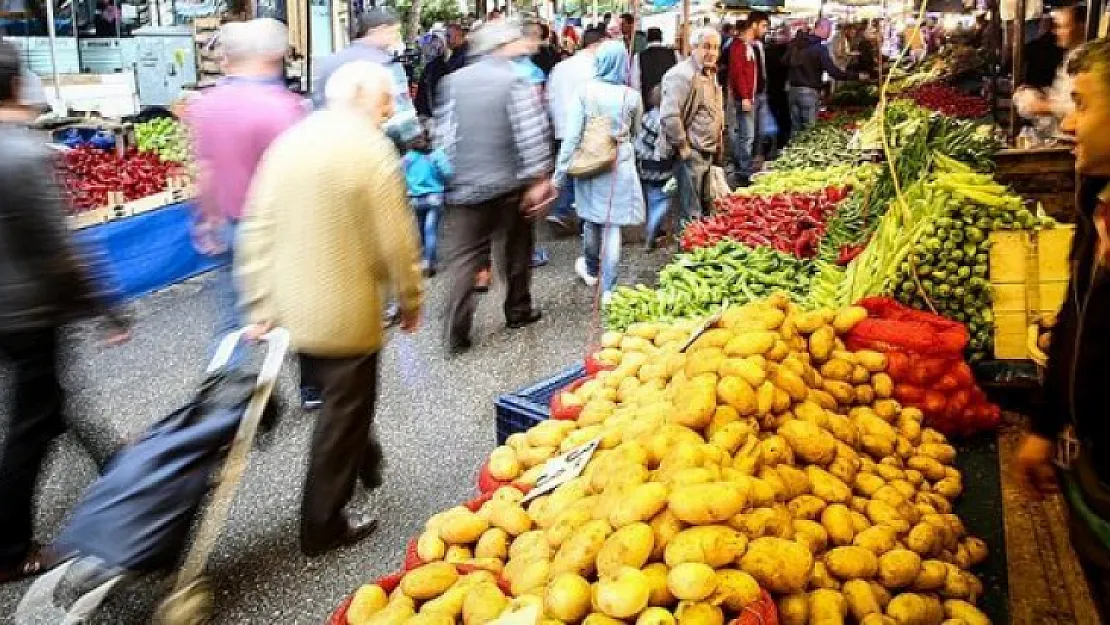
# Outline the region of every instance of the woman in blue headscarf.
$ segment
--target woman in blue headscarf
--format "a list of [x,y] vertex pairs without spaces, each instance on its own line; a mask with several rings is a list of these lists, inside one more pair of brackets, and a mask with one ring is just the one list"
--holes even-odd
[[577,260],[575,270],[587,285],[596,285],[600,276],[605,302],[616,283],[621,241],[621,227],[642,224],[645,216],[644,202],[637,170],[633,144],[634,134],[639,131],[643,109],[640,93],[627,86],[630,58],[621,41],[608,41],[599,48],[595,56],[595,77],[579,89],[567,112],[566,133],[558,157],[555,173],[556,189],[562,184],[581,142],[589,119],[598,115],[606,119],[616,144],[617,159],[610,170],[588,177],[575,177],[574,186],[578,217],[583,221],[584,237],[584,255]]

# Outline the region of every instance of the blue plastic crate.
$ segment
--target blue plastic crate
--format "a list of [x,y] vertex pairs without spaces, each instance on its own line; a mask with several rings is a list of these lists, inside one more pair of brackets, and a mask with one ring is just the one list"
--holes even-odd
[[550,401],[557,391],[585,376],[584,365],[579,364],[568,368],[552,377],[515,392],[499,396],[495,401],[496,421],[496,437],[498,445],[504,444],[505,440],[512,434],[525,431],[550,417]]

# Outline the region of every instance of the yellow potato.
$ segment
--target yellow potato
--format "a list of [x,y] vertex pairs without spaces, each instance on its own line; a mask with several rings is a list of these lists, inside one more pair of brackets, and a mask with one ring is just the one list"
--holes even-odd
[[723,569],[716,572],[717,587],[711,602],[715,605],[722,605],[732,612],[739,613],[747,606],[761,599],[761,589],[755,578],[745,572],[733,569]]
[[597,612],[589,614],[582,622],[582,625],[625,625],[624,621],[610,617],[604,614]]
[[439,536],[447,543],[451,545],[466,545],[473,544],[489,528],[489,522],[464,507],[461,506],[448,510],[443,517],[442,524],[438,530]]
[[[492,583],[479,583],[472,588],[467,595],[463,607],[463,624],[468,625],[483,625],[498,618],[509,602],[496,584]],[[454,623],[452,618],[447,625]]]
[[734,408],[740,415],[745,416],[754,415],[757,411],[757,400],[755,391],[752,387],[744,378],[737,376],[723,377],[718,383],[716,390],[718,400]]
[[407,601],[399,601],[391,602],[385,607],[372,615],[363,622],[367,625],[401,625],[411,619],[415,614],[415,610],[411,600]]
[[512,480],[519,476],[522,471],[522,467],[517,457],[516,453],[511,447],[505,446],[499,446],[490,454],[489,463],[489,469],[490,473],[495,479],[503,481]]
[[347,615],[347,624],[352,625],[363,625],[368,622],[369,618],[386,607],[388,603],[388,598],[384,590],[376,584],[366,584],[357,590],[348,608]]
[[642,569],[647,578],[650,591],[649,606],[669,607],[673,605],[676,600],[669,590],[667,578],[669,571],[668,567],[663,563],[657,562],[648,565]]
[[669,610],[659,607],[649,607],[640,614],[636,621],[636,625],[676,625],[676,620],[673,614]]
[[447,547],[445,542],[435,532],[425,531],[419,537],[417,543],[417,554],[420,559],[425,562],[429,562],[443,559],[445,555]]
[[638,522],[621,527],[607,537],[597,556],[597,570],[600,577],[615,576],[623,567],[642,568],[652,553],[654,540],[654,532],[648,524],[642,522]]
[[724,625],[724,616],[723,612],[720,608],[709,603],[701,602],[681,602],[675,614],[678,625]]
[[806,625],[809,621],[809,599],[807,594],[803,593],[795,593],[779,598],[777,602],[779,611],[779,617],[781,625]]
[[484,505],[489,508],[489,521],[492,526],[502,529],[511,536],[517,536],[531,529],[533,521],[519,504],[503,501],[491,500]]
[[619,528],[629,524],[648,520],[653,518],[661,510],[666,507],[668,502],[666,486],[655,481],[630,487],[620,506],[610,511],[608,515],[608,520],[612,527]]
[[400,588],[405,595],[417,601],[425,601],[437,597],[454,584],[458,579],[458,571],[454,565],[444,562],[433,562],[418,567],[408,572],[401,581]]
[[511,542],[509,549],[509,557],[512,559],[529,560],[542,559],[550,559],[553,554],[545,536],[542,531],[533,530],[520,535]]
[[923,625],[931,622],[926,620],[929,609],[928,603],[922,595],[911,593],[902,593],[892,598],[886,609],[887,615],[893,619],[897,625]]
[[809,612],[811,625],[843,625],[848,611],[848,603],[840,592],[830,589],[818,589],[809,593]]
[[788,594],[802,591],[809,577],[813,564],[813,556],[805,547],[793,541],[772,537],[761,537],[751,541],[740,563],[740,568],[754,577],[760,584],[770,592]]
[[849,580],[843,584],[841,591],[847,602],[849,610],[853,618],[860,622],[870,614],[882,614],[883,609],[877,599],[870,583],[863,580]]
[[812,488],[812,494],[828,503],[846,503],[850,501],[852,496],[852,489],[842,481],[820,467],[810,465],[805,468]]
[[668,589],[674,597],[682,601],[700,601],[709,597],[716,590],[717,584],[716,574],[713,568],[703,563],[687,562],[676,566],[670,569],[667,577]]
[[914,582],[921,570],[922,562],[918,554],[905,549],[893,549],[883,554],[879,559],[879,581],[885,588],[894,589],[908,586]]
[[857,533],[852,543],[853,545],[865,548],[869,550],[878,557],[895,548],[898,536],[896,530],[890,526],[882,525],[875,525]]
[[650,596],[650,587],[646,576],[642,571],[629,567],[624,567],[613,577],[603,578],[594,585],[594,603],[605,615],[618,619],[627,619],[637,615],[647,607]]
[[872,577],[878,572],[879,562],[877,556],[868,549],[856,546],[844,546],[835,548],[825,554],[825,563],[830,573],[841,580],[854,579],[864,579]]
[[594,572],[596,565],[596,558],[606,539],[612,531],[611,526],[604,520],[594,520],[583,525],[577,532],[561,545],[551,564],[551,574],[556,575],[567,572],[575,573],[586,577]]
[[827,431],[813,423],[799,420],[789,420],[778,428],[778,434],[786,440],[795,455],[803,461],[811,464],[826,465],[835,459],[837,440]]
[[724,346],[724,355],[735,357],[744,357],[767,353],[772,349],[777,338],[777,334],[769,331],[761,332],[748,332],[737,335]]
[[832,322],[832,326],[837,334],[846,334],[857,324],[868,317],[868,310],[859,306],[850,306],[841,309],[837,312]]
[[819,553],[825,551],[828,543],[828,535],[822,524],[815,521],[803,519],[795,519],[793,523],[794,540],[802,544],[812,553]]
[[737,561],[746,548],[747,540],[745,536],[727,526],[697,526],[681,531],[670,540],[665,549],[665,563],[670,567],[689,562],[702,562],[716,569]]
[[741,511],[746,503],[746,493],[736,484],[729,482],[716,482],[712,483],[678,486],[668,497],[668,507],[680,521],[692,524],[708,524],[724,522]]
[[950,599],[945,601],[943,605],[946,617],[950,619],[958,619],[967,625],[990,625],[991,622],[987,616],[972,604],[966,601]]
[[834,545],[843,546],[851,544],[855,534],[855,529],[851,520],[851,513],[847,507],[841,504],[834,504],[825,508],[821,516],[821,522],[827,532],[829,542]]
[[544,609],[546,614],[567,623],[573,623],[581,620],[589,613],[591,605],[591,587],[588,581],[581,576],[571,573],[564,573],[553,578],[547,585],[544,592]]
[[461,545],[450,545],[447,550],[444,557],[444,561],[448,563],[457,564],[470,559],[473,558],[473,553],[469,547]]

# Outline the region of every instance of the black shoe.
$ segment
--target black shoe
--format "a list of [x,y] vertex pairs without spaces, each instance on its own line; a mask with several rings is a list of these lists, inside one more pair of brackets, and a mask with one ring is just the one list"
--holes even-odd
[[318,544],[312,545],[302,545],[301,550],[306,557],[317,557],[337,548],[354,544],[359,542],[367,537],[377,529],[378,520],[367,517],[360,517],[356,519],[347,519],[344,527],[338,534]]
[[302,387],[300,391],[302,408],[306,411],[310,412],[320,409],[323,404],[322,394],[319,389],[312,387]]
[[507,323],[507,327],[511,329],[520,329],[537,322],[542,319],[542,312],[537,309],[532,309],[526,316],[508,320]]
[[451,355],[460,355],[468,351],[472,348],[472,341],[468,338],[459,339],[453,338],[449,340],[448,349]]

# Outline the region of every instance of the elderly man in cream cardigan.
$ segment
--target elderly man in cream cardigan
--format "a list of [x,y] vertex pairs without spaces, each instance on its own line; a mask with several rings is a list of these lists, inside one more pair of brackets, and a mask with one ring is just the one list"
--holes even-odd
[[325,87],[327,105],[281,135],[266,152],[253,181],[240,234],[236,268],[245,310],[256,334],[276,324],[289,330],[305,378],[322,389],[323,405],[314,430],[302,502],[300,532],[301,551],[312,557],[362,539],[376,528],[375,518],[349,517],[344,510],[359,479],[369,490],[380,486],[383,454],[374,432],[373,413],[377,392],[378,354],[383,344],[381,293],[386,289],[398,294],[404,332],[416,332],[420,316],[422,292],[418,241],[397,153],[379,125],[392,114],[391,78],[384,68],[370,62],[352,62],[335,71]]

